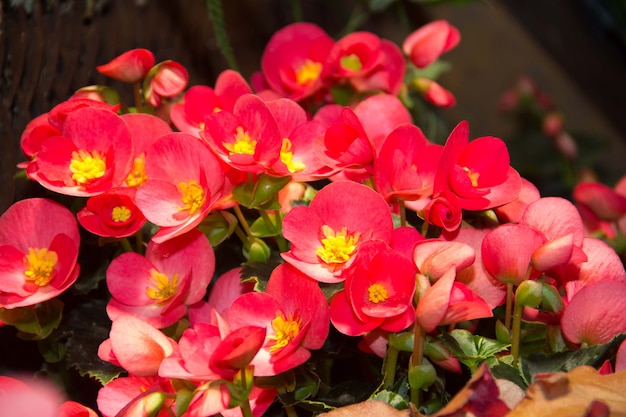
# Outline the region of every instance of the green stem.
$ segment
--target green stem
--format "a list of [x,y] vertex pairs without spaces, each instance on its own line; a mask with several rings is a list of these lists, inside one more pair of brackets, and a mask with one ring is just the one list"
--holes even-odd
[[241,241],[243,245],[247,248],[250,246],[250,242],[247,235],[245,233],[242,229],[242,228],[237,225],[234,229],[235,234],[236,234]]
[[144,245],[143,240],[142,230],[140,228],[135,234],[135,245],[137,249],[138,253],[142,254],[146,251],[143,250],[145,249]]
[[510,331],[511,327],[511,318],[513,298],[513,284],[511,283],[507,283],[506,301],[505,312],[505,328]]
[[133,83],[133,87],[135,106],[139,114],[143,111],[143,103],[141,91],[141,87],[139,81],[137,81]]
[[[393,346],[389,345],[386,352],[383,365],[383,375],[384,373],[383,388],[385,389],[389,389],[392,387],[395,380],[395,374],[397,362],[399,354],[399,350]],[[389,337],[394,337],[395,334],[391,333],[390,332]]]
[[273,233],[277,231],[277,224],[274,223],[270,218],[266,210],[262,209],[258,209],[259,212],[265,223],[268,227],[269,231]]
[[[242,413],[243,417],[253,417],[253,415],[250,404],[249,399],[249,393],[241,404],[240,406]],[[242,369],[241,372],[243,374],[241,380],[242,391],[245,392],[249,392],[246,381],[247,376],[246,373],[246,369]]]
[[[411,357],[411,363],[412,367],[415,367],[421,365],[423,360],[424,350],[425,337],[426,335],[424,330],[416,321],[414,325],[414,340],[413,353]],[[415,388],[411,387],[410,392],[410,401],[414,404],[416,408],[419,408],[421,400],[421,391],[419,388]]]
[[523,310],[523,304],[516,304],[514,309],[513,324],[512,331],[511,354],[513,358],[513,365],[516,366],[518,362],[521,334],[521,322]]
[[293,406],[284,405],[284,409],[288,417],[297,417],[297,414]]
[[244,230],[248,240],[252,241],[254,237],[251,232],[250,228],[242,212],[240,207],[236,204],[233,208],[238,219],[242,229]]
[[400,199],[398,201],[400,218],[400,222],[401,226],[406,226],[407,221],[406,220],[406,209],[405,205],[404,200]]
[[122,247],[125,252],[134,252],[134,250],[132,247],[132,246],[127,238],[123,238],[119,241]]

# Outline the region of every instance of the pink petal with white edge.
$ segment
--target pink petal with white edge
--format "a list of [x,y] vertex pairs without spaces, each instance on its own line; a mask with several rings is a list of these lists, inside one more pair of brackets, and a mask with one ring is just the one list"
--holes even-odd
[[544,197],[530,204],[525,211],[519,223],[531,227],[543,233],[548,240],[552,240],[570,234],[573,236],[573,244],[577,246],[581,246],[584,238],[584,227],[579,213],[575,206],[567,200],[559,197]]
[[583,252],[587,255],[588,261],[572,267],[570,276],[575,277],[579,280],[585,283],[585,285],[597,282],[606,281],[614,281],[626,283],[626,273],[623,263],[613,248],[612,248],[605,242],[599,239],[593,238],[585,238],[582,245]]
[[427,333],[433,331],[442,321],[446,315],[450,301],[451,293],[455,279],[456,271],[454,267],[450,267],[439,279],[438,281],[423,294],[421,296],[416,311],[416,320],[419,324]]
[[532,267],[537,271],[543,272],[559,266],[567,264],[571,259],[573,251],[573,234],[569,234],[550,241],[549,241],[540,247],[532,254],[531,261]]
[[470,246],[461,242],[455,242],[427,239],[416,243],[413,255],[414,262],[417,266],[420,273],[428,276],[433,279],[437,279],[446,273],[451,268],[456,270],[460,270],[469,266],[475,261],[475,250]]

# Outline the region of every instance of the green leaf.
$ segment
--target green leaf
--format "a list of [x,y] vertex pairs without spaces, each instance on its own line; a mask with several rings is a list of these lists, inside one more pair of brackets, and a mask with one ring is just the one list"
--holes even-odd
[[612,358],[620,344],[626,339],[626,334],[622,334],[617,336],[611,341],[601,345],[595,345],[578,349],[574,351],[561,352],[549,354],[541,353],[536,353],[520,358],[520,366],[524,376],[527,381],[532,381],[534,376],[539,373],[561,372],[567,372],[577,367],[585,365],[593,366],[597,368],[606,360]]
[[467,365],[470,369],[475,370],[481,362],[508,348],[510,344],[478,335],[474,335],[466,330],[456,329],[451,332],[443,334],[444,342],[461,363]]
[[299,367],[294,370],[295,378],[295,383],[292,390],[289,390],[279,395],[280,400],[284,405],[291,406],[299,403],[315,395],[319,389],[320,380],[318,376],[310,370],[304,367]]
[[[514,383],[524,390],[528,387],[528,381],[525,380],[519,369],[515,367],[510,363],[508,363],[503,360],[494,357],[487,360],[489,367],[494,378],[503,379],[509,380]],[[512,363],[512,356],[508,356],[504,358],[510,358]]]
[[404,397],[396,393],[391,391],[384,390],[377,393],[369,398],[371,400],[376,400],[385,402],[393,407],[398,410],[403,410],[409,408],[409,404]]
[[0,308],[0,321],[13,326],[19,330],[18,337],[27,340],[40,340],[46,338],[59,324],[61,320],[64,303],[58,299],[55,298],[32,306],[23,307],[19,307],[12,309],[6,309]]
[[100,345],[108,337],[110,329],[110,322],[106,316],[106,300],[91,300],[77,306],[67,314],[68,318],[58,330],[68,337],[66,362],[68,367],[74,367],[81,376],[89,376],[105,384],[114,379],[122,373],[123,369],[104,361],[100,360],[97,353]]

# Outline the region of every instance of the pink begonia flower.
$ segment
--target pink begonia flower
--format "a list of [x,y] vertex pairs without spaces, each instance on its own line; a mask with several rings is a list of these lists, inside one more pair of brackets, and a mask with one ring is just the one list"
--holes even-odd
[[78,226],[74,217],[68,209],[53,201],[41,198],[23,199],[13,204],[0,218],[0,307],[9,309],[37,304],[58,296],[76,281],[80,270],[77,260],[80,241]]
[[252,292],[254,289],[254,281],[241,282],[242,267],[237,267],[230,270],[218,277],[211,288],[207,303],[211,307],[215,308],[218,313],[222,314],[231,304],[237,297],[245,293]]
[[243,95],[252,93],[251,87],[239,73],[233,70],[227,69],[220,73],[216,80],[214,88],[206,86],[194,86],[188,89],[184,95],[181,103],[174,104],[170,112],[171,119],[174,125],[181,131],[199,137],[199,132],[204,129],[204,118],[209,114],[221,111],[232,112],[237,99]]
[[142,80],[148,73],[155,63],[155,58],[151,51],[144,49],[134,49],[125,52],[107,63],[96,67],[99,72],[110,77],[123,82],[132,83]]
[[626,321],[623,306],[626,299],[626,283],[610,281],[599,282],[586,286],[576,293],[567,305],[561,319],[561,328],[564,336],[573,343],[594,345],[608,342],[615,336],[622,333],[626,333]]
[[102,342],[98,350],[98,355],[102,360],[110,362],[123,368],[131,374],[138,377],[147,377],[157,375],[161,361],[173,353],[176,342],[165,335],[146,321],[132,314],[120,314],[113,321],[108,339]]
[[144,81],[143,86],[143,93],[147,102],[154,107],[159,107],[162,103],[162,97],[173,97],[181,93],[187,85],[188,79],[188,73],[183,65],[175,61],[168,60],[159,63],[151,69]]
[[619,256],[612,247],[602,240],[594,238],[584,238],[582,246],[582,250],[588,259],[586,262],[578,263],[571,263],[561,268],[557,271],[551,271],[555,277],[559,279],[567,285],[575,283],[577,290],[587,285],[603,281],[613,281],[626,283],[626,272],[623,264]]
[[145,257],[133,252],[123,253],[112,261],[106,272],[107,285],[112,297],[107,306],[107,313],[112,320],[125,313],[130,313],[141,317],[155,327],[164,328],[174,323],[186,314],[188,306],[200,301],[206,293],[206,289],[212,277],[215,266],[215,255],[207,237],[195,228],[187,233],[159,244],[152,241],[148,244]]
[[542,233],[547,240],[542,247],[536,249],[531,258],[533,268],[538,271],[545,271],[571,263],[579,263],[586,262],[588,258],[581,248],[583,243],[584,235],[584,226],[579,213],[572,203],[560,197],[544,197],[530,204],[524,212],[518,224],[528,226]]
[[334,41],[323,29],[313,23],[299,22],[284,27],[273,34],[266,46],[261,59],[262,74],[268,87],[281,96],[297,101],[313,96],[324,88],[321,75]]
[[129,113],[121,116],[125,122],[131,134],[134,145],[134,155],[133,166],[124,183],[125,186],[138,188],[146,182],[148,178],[145,169],[146,152],[158,138],[167,134],[172,133],[171,127],[163,120],[155,116],[144,113]]
[[442,87],[440,84],[433,80],[423,77],[418,77],[412,81],[413,84],[422,97],[427,101],[436,106],[444,108],[448,108],[452,107],[456,104],[456,100],[453,94],[448,90]]
[[133,160],[133,141],[127,126],[121,117],[110,111],[92,107],[83,107],[70,112],[65,119],[60,135],[49,137],[41,143],[41,147],[33,162],[37,165],[35,171],[27,170],[28,176],[50,190],[66,195],[83,197],[100,194],[111,188],[121,185],[130,171]]
[[[150,398],[149,396],[158,393],[171,394],[175,393],[170,380],[156,376],[152,377],[139,377],[131,375],[130,376],[117,378],[107,384],[98,391],[97,402],[98,409],[104,417],[145,417],[146,413],[144,406],[150,406],[145,402]],[[171,415],[173,403],[171,399],[165,401],[159,405],[162,410],[156,417],[166,417]]]
[[147,151],[145,169],[148,180],[136,192],[136,204],[149,221],[161,227],[159,231],[152,237],[153,241],[160,243],[189,231],[199,224],[222,197],[222,188],[224,181],[222,168],[218,160],[206,145],[193,136],[183,133],[172,133],[159,138]]
[[460,242],[445,241],[437,239],[426,239],[416,243],[413,254],[413,259],[418,270],[419,274],[427,276],[433,282],[437,280],[446,273],[451,267],[458,271],[467,267],[473,264],[475,260],[475,252],[470,245]]
[[[195,394],[191,401],[186,415],[190,417],[203,417],[211,415],[219,414],[225,417],[242,417],[241,407],[228,408],[230,399],[230,394],[226,386],[219,382],[212,382],[204,384],[196,389]],[[253,385],[248,399],[251,409],[253,417],[261,417],[273,402],[277,394],[277,389],[273,387],[269,388],[261,388]]]
[[[330,183],[319,191],[308,206],[294,207],[285,217],[283,223],[283,236],[292,243],[290,250],[281,254],[284,260],[309,276],[321,282],[334,283],[342,281],[341,272],[345,267],[349,266],[362,243],[371,240],[381,240],[388,244],[391,240],[393,227],[391,215],[387,204],[383,198],[369,187],[349,181]],[[359,206],[354,205],[358,200]]]
[[626,196],[621,195],[612,188],[604,184],[591,182],[584,182],[576,185],[573,192],[573,197],[578,205],[584,205],[600,219],[606,221],[613,221],[617,220],[626,214]]
[[418,242],[426,239],[421,233],[411,226],[401,226],[393,229],[392,234],[392,240],[390,246],[397,251],[412,259],[415,246]]
[[354,77],[350,77],[350,83],[358,92],[384,92],[396,96],[400,91],[403,85],[406,69],[404,58],[400,49],[395,43],[385,39],[381,39],[379,48],[381,54],[380,63],[364,76]]
[[433,193],[435,194],[446,189],[452,191],[458,198],[462,208],[468,210],[484,210],[508,203],[516,199],[521,187],[521,180],[519,174],[509,165],[509,155],[505,143],[500,139],[493,137],[482,137],[469,142],[469,132],[468,123],[464,121],[458,124],[447,139],[441,158],[439,168],[436,174]]
[[540,199],[540,193],[536,186],[529,181],[522,177],[521,178],[521,188],[517,198],[509,203],[496,207],[493,209],[501,223],[518,223],[522,216],[528,205]]
[[493,316],[492,310],[486,302],[463,284],[455,280],[456,271],[455,267],[450,267],[432,286],[428,287],[429,283],[425,280],[423,275],[419,275],[420,285],[428,288],[420,296],[415,315],[415,319],[426,332],[432,332],[437,326],[442,325],[454,324],[463,321]]
[[460,42],[460,34],[457,28],[451,25],[445,20],[438,20],[429,23],[419,28],[410,34],[404,41],[402,47],[404,53],[409,56],[414,65],[419,68],[424,68],[439,58],[440,55],[455,47]]
[[272,376],[293,368],[307,361],[311,354],[309,349],[318,349],[322,347],[328,335],[330,322],[330,314],[326,299],[317,282],[303,274],[288,264],[280,264],[272,273],[266,287],[266,292],[253,292],[244,294],[237,298],[225,313],[225,319],[232,329],[248,326],[263,327],[267,329],[267,335],[263,346],[251,363],[254,367],[254,375],[259,376]]
[[616,355],[615,366],[615,372],[620,372],[624,370],[626,370],[626,341],[623,341],[620,345]]
[[94,410],[79,403],[74,401],[65,401],[59,408],[57,417],[98,417],[98,414]]
[[378,328],[389,331],[402,331],[413,323],[415,315],[412,303],[415,290],[415,277],[416,269],[411,259],[380,241],[373,241],[362,244],[358,254],[350,267],[345,269],[342,274],[345,278],[345,290],[340,291],[332,297],[330,308],[331,320],[335,328],[342,333],[352,336],[359,336]]
[[414,200],[429,197],[432,193],[435,174],[443,146],[431,144],[419,128],[411,124],[403,124],[398,126],[389,133],[382,143],[374,164],[374,181],[377,191],[383,195],[387,201],[391,202],[395,199]]
[[13,376],[0,375],[0,409],[3,417],[60,417],[58,412],[64,400],[63,394],[54,383],[43,380],[29,378],[17,375]]
[[388,135],[398,126],[412,123],[412,117],[410,113],[397,96],[389,94],[375,94],[360,101],[353,109],[373,147],[375,155],[379,153],[383,143]]
[[482,243],[485,236],[489,230],[485,229],[465,228],[460,228],[451,233],[444,232],[441,237],[446,240],[464,243],[472,247],[475,253],[475,261],[470,265],[456,272],[456,281],[463,283],[486,302],[492,310],[496,307],[504,303],[506,294],[506,286],[493,278],[486,270],[482,261]]
[[240,97],[235,103],[232,113],[224,111],[210,114],[205,117],[205,130],[199,133],[201,137],[219,158],[232,167],[245,172],[260,173],[269,171],[279,158],[282,147],[282,140],[278,125],[269,107],[262,99],[252,94],[247,94]]
[[270,173],[277,176],[291,176],[293,181],[305,182],[328,177],[332,170],[324,164],[316,154],[313,143],[316,138],[324,136],[326,130],[320,121],[308,120],[305,110],[293,100],[285,99],[279,99],[266,102],[276,121],[282,142],[279,159],[271,168]]
[[146,219],[133,201],[136,192],[136,188],[121,187],[117,187],[97,196],[90,197],[83,209],[77,213],[77,220],[88,231],[99,236],[106,237],[122,238],[135,234],[145,224]]
[[523,281],[530,278],[532,273],[531,260],[534,252],[546,242],[545,236],[540,232],[528,226],[517,224],[503,224],[492,230],[485,235],[482,245],[482,261],[485,268],[497,281],[507,284],[519,284]]

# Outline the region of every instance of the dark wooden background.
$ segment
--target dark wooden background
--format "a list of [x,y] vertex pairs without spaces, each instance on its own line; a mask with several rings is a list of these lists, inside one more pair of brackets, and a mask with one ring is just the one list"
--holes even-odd
[[[190,75],[190,85],[201,84],[212,85],[218,73],[229,66],[218,50],[204,0],[0,0],[0,213],[4,212],[15,200],[44,193],[39,185],[24,179],[15,180],[16,164],[24,160],[19,145],[20,136],[28,121],[67,98],[78,88],[94,84],[107,84],[129,96],[128,86],[108,79],[94,69],[128,49],[142,47],[153,51],[157,60],[174,59],[185,65]],[[546,2],[514,0],[483,0],[451,10],[422,6],[411,0],[400,1],[406,16],[399,16],[389,9],[385,13],[359,16],[366,25],[360,27],[399,43],[410,30],[433,18],[451,18],[453,23],[464,27],[461,47],[449,54],[453,61],[457,56],[465,62],[457,63],[447,85],[457,96],[459,103],[453,117],[469,118],[476,134],[498,134],[497,123],[490,119],[481,124],[479,115],[488,113],[496,106],[497,96],[513,79],[503,81],[500,86],[490,70],[501,78],[518,71],[507,67],[506,59],[497,60],[498,54],[508,53],[506,42],[489,57],[479,44],[471,45],[472,40],[485,36],[506,38],[507,34],[488,32],[493,29],[484,12],[505,11],[515,24],[503,24],[507,33],[522,26],[524,42],[536,44],[548,53],[539,57],[529,56],[528,61],[534,70],[547,59],[553,59],[571,79],[589,105],[605,116],[596,125],[605,123],[614,143],[625,145],[626,118],[622,115],[626,107],[626,54],[622,43],[604,42],[588,19],[588,10],[582,6],[585,0],[553,0]],[[258,68],[263,47],[273,32],[294,20],[292,0],[223,0],[226,27],[242,74],[247,77]],[[364,0],[318,0],[299,2],[303,19],[320,24],[336,38],[350,16],[367,4]],[[464,73],[462,65],[477,59],[484,61],[480,71],[492,80],[493,96],[489,102],[488,90],[475,88],[473,77],[481,75]],[[566,106],[571,96],[566,94],[560,103]],[[480,36],[474,36],[471,30],[477,30]]]

